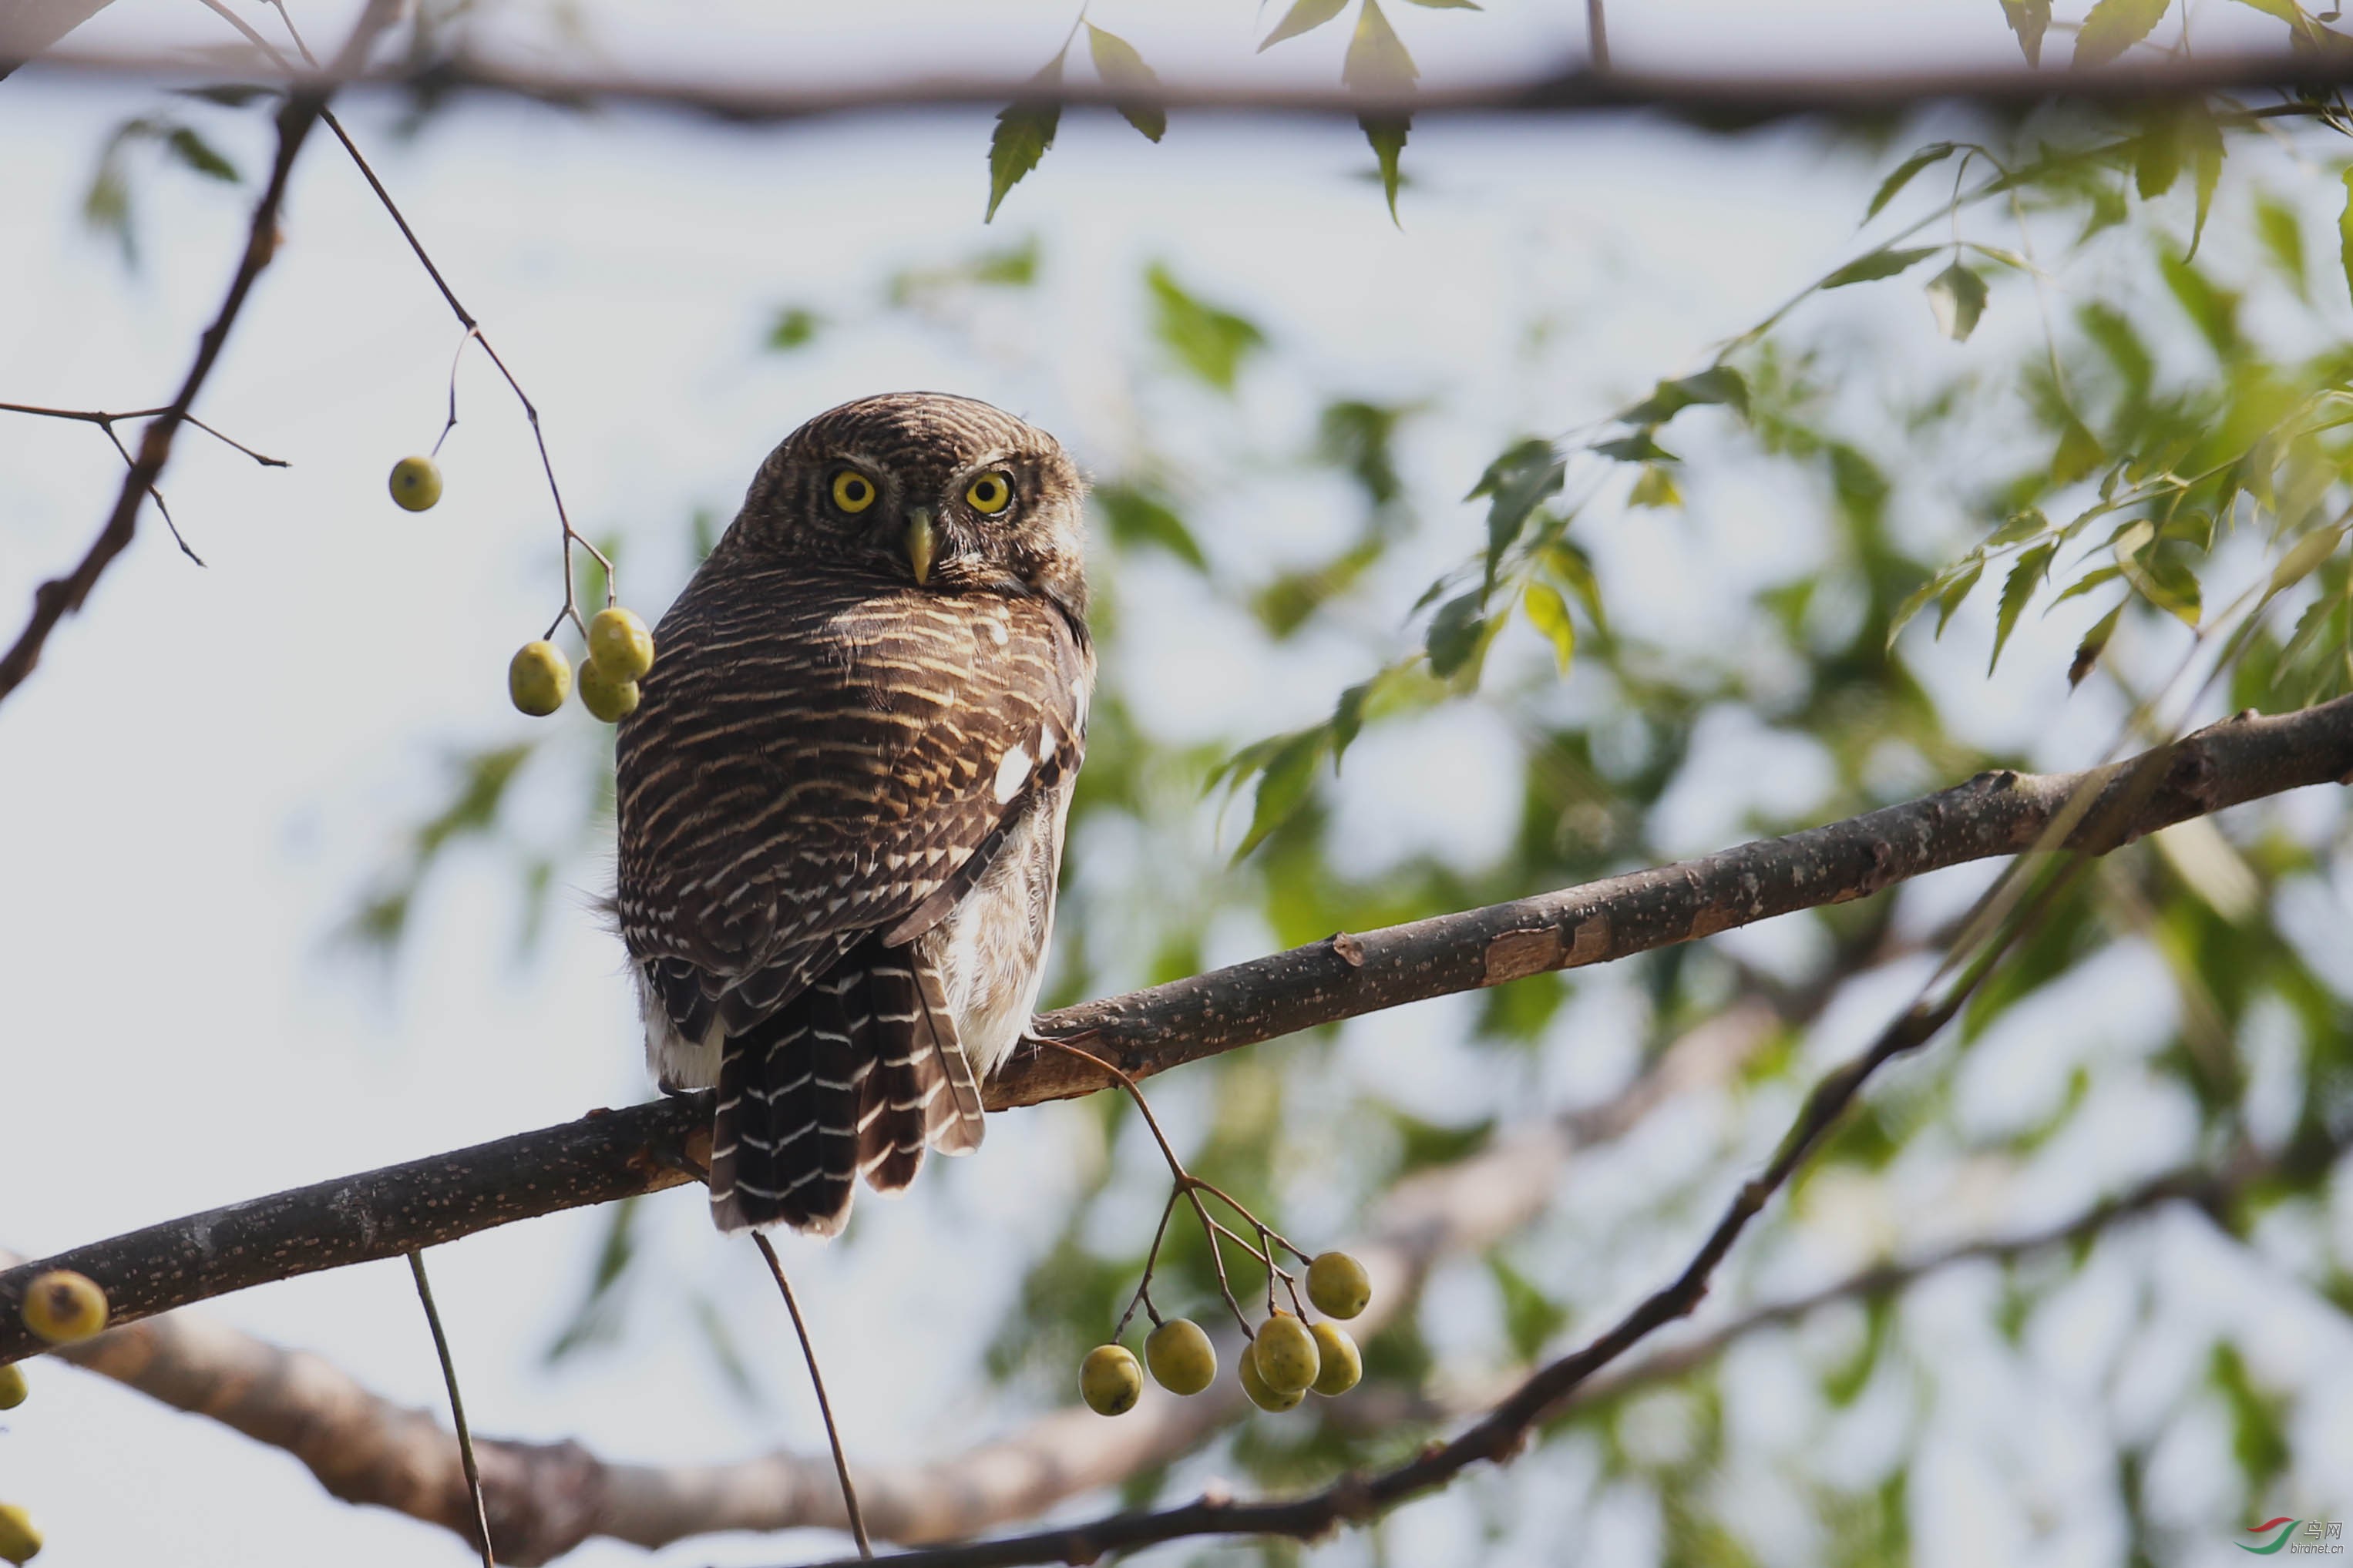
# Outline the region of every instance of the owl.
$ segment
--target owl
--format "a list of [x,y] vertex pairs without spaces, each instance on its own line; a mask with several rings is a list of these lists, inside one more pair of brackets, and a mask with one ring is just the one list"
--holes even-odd
[[1051,931],[1064,826],[1082,752],[1095,666],[1086,616],[1080,475],[1053,437],[985,403],[911,392],[864,398],[811,418],[766,458],[732,525],[656,628],[657,658],[617,735],[617,922],[638,987],[649,1067],[666,1090],[716,1087],[709,1202],[722,1231],[781,1224],[829,1237],[846,1223],[860,1176],[883,1193],[904,1189],[931,1149],[963,1154],[983,1139],[980,1085],[1014,1047],[1030,1020]]

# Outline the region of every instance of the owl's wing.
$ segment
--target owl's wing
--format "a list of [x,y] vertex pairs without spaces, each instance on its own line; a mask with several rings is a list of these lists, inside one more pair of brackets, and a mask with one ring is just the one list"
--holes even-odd
[[1092,662],[1082,635],[1050,602],[1020,595],[933,594],[877,579],[833,579],[736,561],[728,572],[702,574],[658,628],[659,658],[617,739],[621,854],[617,909],[624,935],[684,1037],[700,1039],[715,1017],[732,1035],[774,1014],[870,931],[896,946],[934,924],[980,877],[1010,823],[1079,765]]

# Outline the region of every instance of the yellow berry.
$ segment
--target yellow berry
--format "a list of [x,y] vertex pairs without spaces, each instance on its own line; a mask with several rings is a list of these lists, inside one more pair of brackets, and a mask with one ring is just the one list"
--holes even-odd
[[41,1535],[32,1525],[25,1510],[16,1505],[0,1505],[0,1558],[10,1563],[21,1565],[28,1562],[41,1551],[43,1543]]
[[13,1363],[0,1367],[0,1410],[13,1409],[23,1403],[28,1395],[28,1389],[25,1376],[20,1367]]
[[1085,1403],[1098,1414],[1112,1417],[1124,1413],[1136,1405],[1143,1388],[1143,1371],[1135,1356],[1124,1346],[1114,1343],[1096,1347],[1085,1356],[1081,1371],[1081,1389]]
[[510,696],[516,709],[531,716],[547,716],[560,710],[571,686],[571,668],[565,655],[551,641],[538,640],[524,645],[512,659],[509,673]]
[[1269,1384],[1259,1369],[1254,1343],[1245,1349],[1239,1361],[1240,1380],[1247,1395],[1254,1405],[1271,1413],[1278,1413],[1293,1408],[1304,1399],[1304,1389],[1279,1392]]
[[1218,1359],[1210,1339],[1198,1323],[1182,1318],[1163,1322],[1146,1338],[1145,1359],[1155,1379],[1170,1392],[1182,1395],[1197,1394],[1208,1388],[1215,1378]]
[[579,667],[578,686],[581,701],[593,716],[607,723],[616,723],[638,708],[641,690],[634,680],[617,679],[603,662],[593,655]]
[[1335,1396],[1346,1393],[1360,1382],[1362,1374],[1362,1356],[1351,1335],[1330,1321],[1318,1321],[1311,1328],[1319,1353],[1319,1371],[1311,1387],[1318,1395]]
[[1303,1392],[1314,1384],[1319,1372],[1319,1355],[1315,1340],[1296,1316],[1277,1310],[1260,1330],[1253,1345],[1260,1375],[1271,1389],[1284,1394]]
[[103,1290],[87,1276],[69,1270],[53,1270],[37,1277],[26,1289],[21,1312],[26,1327],[37,1337],[51,1343],[66,1343],[89,1339],[104,1329],[108,1317],[108,1303]]
[[411,457],[400,460],[392,469],[388,484],[391,496],[399,506],[413,512],[431,509],[441,497],[443,486],[442,476],[436,463],[427,457]]
[[590,658],[620,679],[632,681],[641,679],[651,668],[654,658],[654,639],[640,617],[628,608],[611,605],[592,617],[586,640]]
[[1310,1300],[1319,1311],[1334,1319],[1352,1320],[1363,1311],[1370,1300],[1370,1282],[1362,1263],[1345,1252],[1327,1251],[1312,1259],[1307,1275],[1307,1289]]

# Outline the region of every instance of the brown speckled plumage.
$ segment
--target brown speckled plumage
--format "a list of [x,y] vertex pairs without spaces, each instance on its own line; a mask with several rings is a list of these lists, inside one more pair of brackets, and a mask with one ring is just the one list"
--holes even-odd
[[[714,1218],[726,1230],[777,1223],[831,1235],[846,1222],[857,1175],[889,1192],[911,1181],[927,1146],[961,1153],[981,1141],[978,1087],[1027,1026],[1050,927],[1064,816],[1082,752],[1094,665],[1085,623],[1078,477],[1053,437],[982,403],[934,394],[865,398],[821,415],[786,438],[764,464],[735,521],[656,630],[657,660],[618,735],[619,925],[640,983],[650,1062],[669,1088],[718,1086],[711,1189]],[[928,508],[938,543],[926,578],[918,584],[906,542],[910,510]],[[1008,475],[1014,500],[993,517],[965,500],[976,474]],[[832,500],[834,478],[848,468],[870,479],[879,493],[853,516]]]

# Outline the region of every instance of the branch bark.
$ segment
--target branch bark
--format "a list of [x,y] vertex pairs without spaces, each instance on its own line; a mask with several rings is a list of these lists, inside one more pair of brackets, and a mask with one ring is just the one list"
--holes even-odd
[[[2072,774],[1987,773],[1953,788],[1838,823],[1566,890],[1324,942],[1039,1018],[1040,1033],[1076,1040],[1138,1079],[1250,1044],[1403,1004],[1651,951],[1797,910],[1856,900],[1929,871],[2029,849],[2084,787],[2098,792],[2063,847],[2099,855],[2167,825],[2308,784],[2353,783],[2353,696],[2282,716],[2240,715],[2175,743],[2151,789],[2128,783],[2141,758]],[[128,1322],[255,1284],[404,1254],[516,1220],[679,1184],[707,1131],[707,1097],[694,1096],[591,1113],[580,1121],[172,1220],[0,1273],[0,1363],[39,1352],[18,1315],[25,1286],[46,1268],[78,1268],[107,1289],[116,1322]],[[1104,1087],[1100,1072],[1058,1051],[1034,1050],[1007,1065],[985,1091],[993,1110],[1083,1094]]]
[[[1875,115],[1931,100],[1967,100],[1992,107],[2026,107],[2062,98],[2078,101],[2133,103],[2232,91],[2323,90],[2353,83],[2345,52],[2202,52],[2193,58],[2128,59],[2091,70],[2042,70],[2011,67],[1746,75],[1623,68],[1608,59],[1606,39],[1598,50],[1534,66],[1524,74],[1398,92],[1306,84],[1240,84],[1207,77],[1161,81],[1146,91],[1069,79],[1042,96],[1034,79],[1020,73],[905,76],[852,82],[765,81],[745,75],[726,81],[614,73],[598,62],[578,68],[460,54],[364,70],[332,69],[305,79],[324,85],[386,89],[405,99],[476,92],[575,108],[591,102],[691,112],[733,123],[770,123],[881,110],[967,106],[997,109],[1013,100],[1107,110],[1144,104],[1168,110],[1236,113],[1544,113],[1651,109],[1688,115],[1714,123],[1812,114]],[[237,65],[167,53],[49,49],[38,58],[44,71],[108,79],[215,80]],[[248,68],[257,77],[273,74],[265,54],[255,49]],[[0,57],[0,76],[27,62]]]
[[[262,1342],[196,1314],[174,1313],[114,1330],[56,1355],[293,1455],[341,1500],[394,1509],[476,1542],[472,1504],[455,1437],[431,1413],[387,1402],[321,1357]],[[1508,1133],[1482,1151],[1406,1179],[1377,1205],[1358,1253],[1378,1282],[1371,1307],[1351,1327],[1368,1338],[1418,1300],[1423,1279],[1444,1256],[1482,1250],[1538,1215],[1557,1188],[1565,1163],[1582,1150],[1620,1136],[1665,1100],[1724,1083],[1792,1017],[1754,999],[1736,1005],[1683,1036],[1645,1073],[1609,1100]],[[600,1535],[654,1549],[702,1533],[847,1527],[829,1459],[783,1450],[723,1465],[655,1466],[605,1461],[577,1443],[543,1444],[475,1436],[490,1539],[501,1562],[528,1568]],[[1115,1424],[1075,1405],[1046,1415],[1008,1436],[932,1463],[854,1467],[863,1511],[875,1536],[905,1543],[955,1540],[1037,1516],[1060,1502],[1177,1458],[1248,1413],[1230,1380],[1191,1400],[1155,1392]],[[1228,1365],[1240,1346],[1228,1334],[1219,1349]]]

